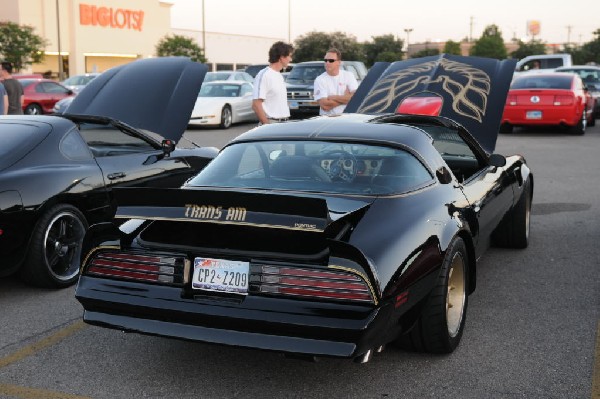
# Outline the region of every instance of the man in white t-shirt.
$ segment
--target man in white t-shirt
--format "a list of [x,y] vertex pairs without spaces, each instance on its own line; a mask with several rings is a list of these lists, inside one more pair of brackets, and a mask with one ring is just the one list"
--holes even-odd
[[287,100],[287,90],[284,78],[280,71],[288,66],[292,59],[293,46],[280,41],[273,44],[269,51],[269,66],[258,72],[254,81],[253,98],[252,107],[258,117],[260,124],[265,124],[281,122],[288,120],[290,116],[289,106]]
[[357,80],[351,72],[340,69],[342,57],[340,51],[334,48],[330,48],[325,55],[325,72],[318,76],[314,83],[314,97],[320,106],[320,115],[326,115],[331,116],[341,114],[352,96],[358,87]]

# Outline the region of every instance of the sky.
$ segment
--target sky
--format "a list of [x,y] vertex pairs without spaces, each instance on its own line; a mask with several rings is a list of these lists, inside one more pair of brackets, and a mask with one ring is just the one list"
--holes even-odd
[[550,43],[584,43],[594,39],[593,32],[600,29],[600,6],[597,0],[577,0],[572,2],[503,0],[498,2],[487,0],[428,0],[424,1],[388,0],[345,0],[339,1],[307,0],[170,0],[173,4],[171,11],[172,28],[202,30],[202,9],[204,4],[205,31],[284,39],[292,42],[300,36],[313,31],[328,32],[340,31],[355,36],[358,41],[369,41],[374,36],[393,34],[403,40],[407,39],[406,29],[412,29],[408,37],[409,43],[430,42],[451,40],[458,41],[470,36],[476,39],[480,37],[485,27],[495,23],[500,29],[506,42],[515,37],[527,41],[527,21],[539,21],[541,29],[537,39]]

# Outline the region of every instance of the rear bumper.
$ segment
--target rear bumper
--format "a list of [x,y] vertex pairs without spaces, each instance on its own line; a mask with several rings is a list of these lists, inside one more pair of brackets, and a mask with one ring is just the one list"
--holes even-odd
[[[557,107],[551,108],[546,108],[540,107],[536,108],[532,107],[513,107],[509,108],[506,108],[502,119],[502,123],[507,123],[511,125],[523,126],[544,125],[562,125],[575,126],[581,119],[582,115],[572,108],[561,108]],[[531,111],[542,111],[542,117],[538,119],[529,119],[526,114]]]
[[178,288],[109,280],[86,276],[81,276],[75,295],[85,308],[84,321],[90,324],[137,333],[218,344],[308,355],[353,358],[388,342],[390,334],[396,335],[398,331],[390,325],[394,306],[388,303],[378,307],[263,297],[249,295],[242,298],[221,298],[210,297],[182,298],[182,290]]

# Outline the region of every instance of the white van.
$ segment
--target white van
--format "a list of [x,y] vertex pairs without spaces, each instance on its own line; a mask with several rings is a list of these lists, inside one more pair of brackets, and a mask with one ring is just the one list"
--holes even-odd
[[540,72],[549,72],[559,67],[568,66],[572,66],[572,59],[570,54],[545,54],[543,55],[533,55],[525,57],[517,62],[515,71],[515,75],[525,72],[531,73]]

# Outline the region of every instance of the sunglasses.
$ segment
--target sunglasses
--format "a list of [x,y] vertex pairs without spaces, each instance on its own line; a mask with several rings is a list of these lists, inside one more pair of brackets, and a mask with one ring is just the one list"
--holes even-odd
[[338,61],[335,59],[324,59],[324,61],[328,63],[332,63]]

